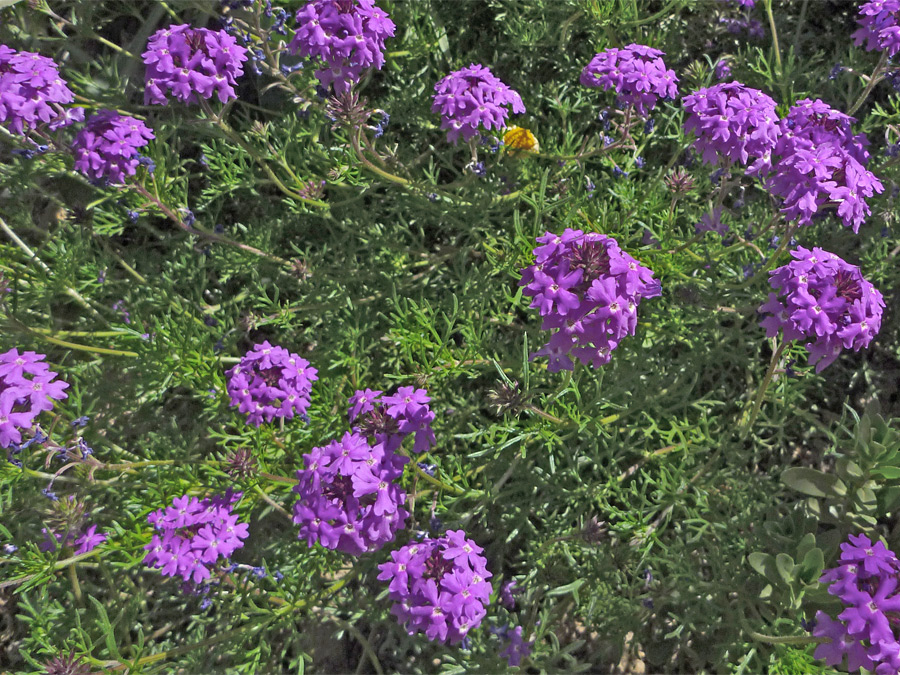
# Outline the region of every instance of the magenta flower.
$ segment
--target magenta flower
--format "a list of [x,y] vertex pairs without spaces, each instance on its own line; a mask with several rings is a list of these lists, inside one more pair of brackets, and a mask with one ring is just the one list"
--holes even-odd
[[9,447],[22,442],[21,431],[29,429],[40,412],[52,410],[54,406],[53,401],[68,398],[64,390],[69,387],[68,383],[56,379],[57,373],[49,370],[49,366],[43,362],[45,355],[29,351],[20,353],[14,348],[0,355],[0,447]]
[[408,386],[399,388],[394,395],[383,396],[380,390],[371,390],[357,391],[349,400],[350,405],[349,418],[354,425],[354,431],[370,436],[378,443],[383,444],[388,453],[397,450],[405,437],[414,435],[413,451],[417,453],[425,452],[435,444],[436,440],[431,425],[436,416],[429,406],[430,398],[425,390]]
[[860,5],[857,21],[861,27],[853,33],[852,37],[856,46],[865,45],[866,50],[871,51],[887,50],[889,56],[894,58],[900,50],[900,0],[871,0]]
[[550,232],[536,239],[540,245],[534,249],[535,264],[523,270],[519,285],[524,287],[523,294],[532,298],[531,307],[537,309],[544,318],[542,328],[546,330],[556,330],[545,345],[530,357],[548,356],[548,369],[552,372],[573,368],[572,354],[583,363],[598,366],[609,362],[612,351],[626,335],[634,335],[637,319],[637,308],[641,300],[660,295],[659,284],[653,278],[653,273],[621,249],[610,236],[567,229],[561,236]]
[[247,50],[238,44],[235,38],[223,30],[218,31],[181,24],[158,30],[150,39],[146,50],[142,55],[146,68],[144,104],[167,105],[169,95],[186,104],[194,103],[200,98],[209,99],[216,93],[221,103],[237,98],[234,88],[237,78],[243,74],[243,62],[247,60]]
[[[450,531],[441,537],[412,542],[391,554],[392,561],[379,565],[379,580],[390,581],[389,596],[394,603],[391,611],[411,635],[421,631],[428,639],[453,644],[461,642],[471,630],[478,626],[485,615],[491,592],[491,584],[487,581],[492,575],[486,568],[486,559],[480,554],[483,550],[460,531]],[[461,550],[469,549],[465,556],[457,553]],[[457,555],[447,555],[451,548]]]
[[258,427],[264,422],[270,422],[277,417],[291,419],[297,414],[304,415],[309,406],[312,383],[318,379],[316,369],[311,367],[308,361],[295,354],[265,341],[256,345],[228,372],[229,378],[227,389],[231,399],[231,405],[238,407],[239,411],[248,415],[247,423]]
[[618,95],[618,102],[621,107],[633,106],[639,115],[646,117],[655,106],[658,99],[675,99],[678,94],[677,84],[678,80],[673,70],[667,69],[662,59],[664,52],[644,45],[632,44],[622,48],[611,48],[597,54],[583,70],[580,79],[581,85],[609,90],[613,89]]
[[80,536],[75,539],[75,554],[81,554],[89,552],[107,540],[106,534],[96,532],[97,528],[95,525],[90,525]]
[[362,76],[364,72],[372,68],[380,70],[384,63],[385,38],[394,36],[395,26],[386,12],[374,4],[373,0],[313,0],[296,13],[297,30],[289,46],[290,51],[312,59],[322,66],[315,73],[322,86],[326,88],[333,84],[335,92],[339,94],[346,93]]
[[441,114],[441,129],[448,130],[447,141],[455,144],[461,136],[465,142],[473,138],[480,127],[488,130],[504,128],[508,114],[507,106],[515,113],[525,113],[525,107],[519,94],[493,75],[488,68],[479,64],[472,65],[452,72],[437,83],[434,88],[432,112]]
[[778,293],[769,293],[769,300],[759,308],[759,312],[769,315],[760,323],[766,330],[767,337],[774,337],[781,331],[784,340],[808,339],[807,347],[810,352],[810,363],[816,364],[816,372],[820,372],[834,361],[844,347],[858,351],[868,345],[880,329],[882,312],[885,305],[882,295],[862,275],[858,267],[850,265],[837,256],[820,248],[808,249],[799,247],[791,253],[794,260],[770,273],[770,284]]
[[138,149],[147,145],[148,141],[155,138],[153,132],[140,120],[108,110],[103,110],[89,118],[88,122],[77,134],[72,144],[72,148],[75,158],[74,167],[90,178],[97,180],[107,180],[112,183],[123,183],[126,176],[134,175],[139,164],[140,155]]
[[53,130],[84,119],[84,110],[80,108],[63,108],[63,104],[74,102],[74,94],[60,76],[57,65],[51,59],[32,52],[19,52],[5,45],[0,45],[0,122],[5,123],[14,134],[25,135],[28,130],[44,125]]

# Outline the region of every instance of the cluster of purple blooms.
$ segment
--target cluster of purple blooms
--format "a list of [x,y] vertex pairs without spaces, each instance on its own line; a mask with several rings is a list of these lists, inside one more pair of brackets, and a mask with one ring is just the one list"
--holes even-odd
[[823,611],[816,612],[814,636],[830,638],[830,641],[819,644],[814,653],[815,658],[824,659],[829,666],[840,665],[846,655],[848,672],[856,672],[860,667],[880,675],[893,675],[900,671],[900,643],[894,631],[896,613],[900,611],[900,595],[896,594],[900,573],[900,559],[879,540],[874,545],[865,535],[849,536],[849,542],[841,545],[840,564],[821,575],[820,582],[830,584],[828,592],[841,600],[845,607],[835,620]]
[[653,272],[622,250],[614,239],[605,235],[567,228],[561,236],[550,232],[536,239],[540,246],[534,249],[535,263],[523,270],[519,285],[524,286],[524,295],[532,297],[531,307],[539,310],[543,319],[542,330],[556,330],[545,346],[530,357],[549,356],[548,369],[552,372],[574,368],[570,354],[595,367],[608,363],[613,350],[625,336],[634,334],[637,322],[637,308],[642,299],[660,296],[660,284],[653,279]]
[[100,181],[106,180],[112,183],[123,183],[126,177],[134,175],[140,162],[139,149],[155,138],[154,134],[141,120],[109,110],[103,110],[89,118],[88,122],[77,134],[72,144],[72,149],[75,159],[74,167],[90,178]]
[[781,131],[778,121],[775,101],[761,91],[747,87],[737,82],[728,82],[701,89],[683,98],[683,105],[687,115],[684,125],[685,131],[694,133],[696,137],[695,148],[701,155],[704,163],[717,164],[721,156],[726,158],[729,163],[745,165],[753,161],[747,173],[765,172],[771,164],[771,155]]
[[366,434],[393,451],[399,448],[404,438],[410,434],[414,435],[413,452],[420,453],[428,451],[436,441],[431,425],[436,416],[429,406],[430,399],[425,389],[416,389],[412,386],[398,387],[396,394],[385,396],[381,390],[357,390],[350,399],[349,421],[354,424],[354,430]]
[[662,59],[664,52],[644,45],[632,44],[622,48],[611,48],[597,54],[583,70],[580,79],[581,85],[617,91],[619,106],[633,106],[638,114],[645,117],[655,106],[658,99],[675,99],[678,94],[677,84],[678,80],[673,70],[667,69]]
[[450,531],[438,538],[428,538],[413,542],[391,553],[392,561],[379,565],[379,580],[389,581],[389,597],[394,603],[391,611],[411,635],[421,631],[428,639],[453,644],[461,642],[470,630],[478,626],[485,615],[492,588],[488,580],[492,575],[486,568],[486,559],[479,554],[484,550],[468,538],[463,530]]
[[811,363],[816,363],[816,372],[820,372],[834,361],[844,348],[858,350],[867,346],[880,329],[882,313],[885,304],[881,293],[863,277],[858,267],[849,264],[834,254],[819,248],[807,249],[800,247],[790,253],[795,260],[770,272],[770,284],[778,293],[770,293],[768,301],[759,308],[760,313],[769,314],[761,323],[770,338],[782,332],[784,341],[807,339]]
[[237,78],[243,74],[243,64],[247,59],[246,48],[238,44],[235,38],[223,30],[218,31],[181,24],[167,27],[156,32],[150,39],[146,50],[142,55],[146,68],[144,100],[145,104],[167,105],[169,95],[186,104],[196,102],[198,98],[209,99],[216,93],[222,104],[237,97],[234,88]]
[[20,353],[14,348],[0,355],[0,447],[7,448],[22,441],[21,431],[30,429],[36,417],[43,411],[53,410],[54,405],[53,401],[67,398],[65,391],[69,384],[56,379],[57,373],[50,370],[48,365],[43,362],[45,355],[27,351]]
[[160,509],[148,515],[148,521],[156,530],[150,543],[144,547],[147,552],[143,562],[152,567],[159,568],[164,576],[181,576],[184,581],[198,584],[209,578],[217,561],[228,559],[235,550],[242,547],[248,535],[248,524],[238,522],[238,516],[232,513],[233,504],[241,498],[242,494],[228,492],[224,495],[219,495],[201,500],[187,495],[174,499],[172,506]]
[[39,546],[39,550],[46,552],[55,552],[58,547],[73,547],[74,554],[85,554],[107,541],[107,535],[103,533],[97,533],[97,525],[91,525],[81,531],[67,531],[63,532],[53,531],[43,527],[41,531],[45,539]]
[[861,27],[853,33],[852,37],[856,46],[861,46],[865,42],[865,48],[869,51],[887,50],[889,56],[894,58],[900,51],[900,0],[872,0],[861,5],[859,9],[859,16],[857,20]]
[[313,0],[296,13],[297,28],[289,47],[292,53],[321,61],[325,66],[315,71],[323,88],[333,84],[336,94],[346,93],[361,77],[364,72],[370,68],[381,69],[384,63],[385,39],[394,35],[395,26],[386,12],[374,4],[373,0]]
[[307,360],[279,346],[273,346],[267,341],[255,345],[228,373],[229,377],[227,388],[233,406],[237,406],[240,412],[248,414],[247,423],[258,427],[264,422],[270,422],[276,417],[292,419],[295,413],[304,415],[310,404],[310,396],[313,382],[318,379],[316,369],[311,367]]
[[784,200],[782,211],[789,220],[795,220],[801,225],[810,225],[814,216],[825,206],[836,206],[838,216],[845,227],[851,227],[855,233],[871,211],[865,199],[883,191],[883,185],[865,166],[870,155],[865,148],[869,143],[864,134],[854,135],[851,128],[852,118],[832,108],[820,100],[804,99],[796,103],[780,123],[781,134],[776,143],[774,153],[778,158],[766,183],[768,190]]
[[500,658],[506,658],[510,667],[520,666],[523,658],[527,658],[532,652],[535,641],[526,642],[522,636],[523,628],[520,624],[513,629],[508,625],[494,631],[501,639],[505,643],[505,647],[500,653]]
[[298,484],[292,489],[300,496],[293,509],[293,521],[300,526],[299,535],[311,547],[317,542],[327,548],[354,555],[375,551],[394,539],[397,531],[403,528],[410,513],[403,508],[407,495],[397,484],[408,458],[397,454],[382,441],[371,446],[364,435],[347,432],[340,441],[334,441],[323,447],[317,447],[304,456],[305,468],[297,471]]
[[525,113],[525,107],[519,94],[491,73],[487,67],[479,64],[472,65],[452,72],[437,83],[434,88],[432,112],[441,114],[441,129],[446,130],[448,142],[456,143],[461,136],[465,142],[477,136],[480,127],[488,130],[505,128],[509,112],[505,106],[509,106],[514,114]]
[[53,130],[84,119],[84,108],[62,108],[63,104],[70,104],[74,99],[74,95],[60,75],[56,64],[49,58],[33,52],[17,51],[5,45],[0,45],[0,119],[13,133],[24,135],[29,130],[34,129],[43,124],[47,124],[49,129]]

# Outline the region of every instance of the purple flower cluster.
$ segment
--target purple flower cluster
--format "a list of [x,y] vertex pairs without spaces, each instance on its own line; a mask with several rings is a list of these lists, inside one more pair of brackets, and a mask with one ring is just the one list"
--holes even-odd
[[107,180],[113,183],[123,183],[126,177],[134,175],[139,164],[140,155],[137,151],[155,137],[153,132],[141,120],[119,114],[111,110],[103,110],[89,118],[88,122],[77,134],[71,146],[75,157],[75,168],[94,180]]
[[386,12],[374,4],[373,0],[314,0],[298,11],[296,17],[298,26],[289,47],[291,52],[323,61],[325,66],[315,72],[323,88],[333,84],[336,93],[342,94],[350,90],[353,84],[359,81],[364,71],[370,68],[382,69],[384,62],[385,39],[394,35],[395,25],[389,18]]
[[409,544],[391,554],[392,561],[379,565],[379,580],[389,581],[389,596],[394,603],[391,611],[406,628],[410,635],[423,631],[428,639],[455,644],[463,640],[469,631],[478,626],[485,615],[492,588],[488,580],[492,575],[486,568],[486,559],[480,555],[483,549],[468,538],[463,530],[448,531],[440,538],[427,538]]
[[246,48],[238,44],[235,38],[223,30],[218,31],[181,24],[158,30],[149,40],[147,49],[142,55],[146,68],[144,104],[167,105],[169,95],[186,104],[196,102],[198,98],[209,99],[215,92],[222,103],[236,98],[234,87],[236,81],[243,73],[243,62],[247,60]]
[[900,0],[872,0],[862,4],[859,9],[859,16],[857,21],[861,27],[852,34],[855,46],[859,46],[865,43],[865,47],[868,51],[879,50],[887,50],[889,56],[894,58],[900,51]]
[[248,415],[247,423],[258,427],[264,422],[270,422],[276,417],[291,419],[297,413],[304,415],[309,406],[312,383],[318,379],[316,369],[311,367],[308,361],[295,354],[265,341],[256,345],[228,372],[229,378],[227,390],[231,398],[231,405],[238,407],[239,411]]
[[880,541],[873,544],[865,535],[849,536],[849,543],[842,543],[839,567],[826,570],[819,582],[831,584],[827,592],[841,599],[846,608],[834,619],[820,610],[816,615],[815,636],[831,638],[829,642],[819,644],[814,653],[815,658],[824,659],[829,666],[841,664],[846,656],[848,672],[856,672],[860,667],[880,675],[893,675],[900,672],[900,643],[893,629],[894,617],[900,609],[900,594],[896,593],[900,572],[900,559]]
[[14,348],[0,355],[0,447],[7,448],[12,444],[22,443],[21,430],[29,429],[37,416],[43,411],[53,410],[54,405],[53,401],[67,398],[65,390],[70,384],[56,379],[57,373],[49,370],[49,366],[43,362],[45,355],[27,351],[20,353]]
[[440,114],[442,120],[441,129],[448,131],[447,138],[449,143],[456,143],[461,136],[467,142],[479,133],[479,126],[489,130],[504,128],[509,111],[503,106],[509,106],[513,113],[521,114],[525,112],[525,107],[519,94],[492,74],[488,68],[479,64],[472,65],[452,72],[437,83],[434,88],[432,112]]
[[616,240],[605,235],[567,228],[561,236],[550,232],[536,239],[540,246],[534,249],[535,264],[523,270],[519,285],[524,286],[524,295],[532,297],[531,307],[539,310],[543,319],[542,330],[558,329],[543,348],[530,356],[549,356],[548,369],[552,372],[574,368],[570,353],[586,364],[590,363],[595,367],[609,362],[612,352],[624,336],[634,334],[637,322],[637,307],[642,299],[660,295],[660,284],[652,279],[653,273],[620,248]]
[[815,215],[824,207],[835,207],[844,227],[851,227],[855,233],[871,210],[865,199],[884,189],[877,177],[865,168],[870,154],[864,148],[869,144],[864,134],[853,135],[851,125],[853,118],[835,110],[820,100],[803,99],[795,104],[780,124],[781,134],[776,143],[775,154],[778,158],[766,184],[769,191],[783,199],[782,212],[791,220],[797,220],[800,225],[810,225]]
[[407,458],[397,454],[380,442],[370,445],[362,434],[347,432],[340,441],[334,441],[323,447],[317,447],[304,456],[306,468],[297,471],[298,484],[292,489],[300,496],[293,509],[293,521],[300,526],[299,537],[306,540],[311,548],[317,540],[324,547],[355,555],[378,550],[386,543],[393,540],[397,532],[404,527],[410,512],[402,508],[407,496],[396,482],[402,474]]
[[436,440],[431,425],[436,416],[429,406],[430,399],[425,389],[416,389],[410,386],[398,388],[396,394],[384,396],[382,391],[366,389],[356,391],[349,401],[350,406],[349,415],[350,422],[354,423],[354,430],[371,437],[391,451],[397,450],[405,437],[414,433],[413,451],[417,453],[425,452],[435,444]]
[[770,284],[778,293],[770,293],[768,301],[759,308],[759,312],[769,314],[761,323],[769,337],[775,337],[781,330],[785,341],[808,339],[807,347],[810,353],[810,363],[816,363],[816,372],[820,372],[835,360],[843,348],[858,350],[867,346],[880,329],[882,312],[885,305],[882,294],[863,277],[858,267],[849,264],[834,254],[818,248],[807,249],[800,247],[790,253],[795,260],[770,272]]
[[597,54],[583,70],[580,79],[582,86],[597,87],[607,90],[614,89],[618,95],[619,106],[633,106],[640,116],[646,116],[654,107],[659,98],[674,99],[678,94],[677,84],[678,80],[673,70],[667,69],[662,59],[664,52],[644,45],[632,44],[622,48],[611,48]]
[[56,64],[49,58],[33,52],[17,51],[5,45],[0,45],[0,122],[5,123],[12,132],[22,135],[42,124],[48,124],[50,129],[55,129],[84,119],[84,110],[80,108],[63,109],[62,104],[72,103],[74,95],[60,75]]
[[700,152],[705,163],[716,164],[722,156],[730,163],[746,165],[752,160],[756,160],[747,172],[765,171],[770,165],[771,155],[781,131],[779,127],[775,101],[761,91],[747,87],[739,82],[717,84],[697,91],[683,98],[683,103],[687,116],[684,126],[686,132],[692,132],[696,135],[695,149]]
[[527,658],[531,654],[535,641],[525,642],[522,636],[523,626],[517,626],[513,629],[509,631],[509,626],[505,626],[504,629],[498,632],[499,637],[506,643],[504,649],[500,654],[500,658],[506,658],[510,667],[519,666],[523,658]]
[[148,515],[148,522],[157,529],[150,543],[143,548],[148,551],[143,561],[150,567],[159,568],[164,576],[181,576],[184,581],[200,583],[211,576],[211,569],[219,559],[228,559],[236,549],[243,547],[248,534],[248,524],[238,522],[238,516],[232,513],[233,504],[241,498],[242,494],[228,492],[224,495],[200,500],[186,495],[174,499],[172,506],[160,509]]
[[103,533],[97,533],[97,525],[91,525],[82,531],[52,531],[42,527],[41,531],[45,539],[39,546],[39,550],[46,552],[55,552],[58,547],[73,546],[75,554],[81,554],[88,553],[101,544],[105,543],[108,537]]

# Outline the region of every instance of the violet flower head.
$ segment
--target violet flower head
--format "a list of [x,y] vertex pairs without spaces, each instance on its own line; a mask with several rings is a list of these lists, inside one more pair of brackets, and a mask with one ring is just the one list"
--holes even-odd
[[80,108],[63,109],[63,104],[74,102],[74,94],[60,76],[57,66],[53,60],[33,52],[17,51],[5,45],[0,45],[0,123],[4,123],[12,133],[21,135],[44,124],[53,130],[84,119],[84,110]]
[[395,26],[386,12],[374,4],[374,0],[313,0],[296,13],[297,30],[289,46],[290,51],[315,60],[323,65],[315,73],[322,86],[326,88],[333,83],[336,94],[347,93],[369,68],[381,69],[384,63],[385,38],[394,36]]
[[856,233],[870,211],[866,199],[884,190],[883,185],[875,175],[865,168],[870,155],[865,148],[869,143],[864,134],[854,135],[851,128],[852,118],[832,108],[820,100],[804,99],[796,103],[785,118],[780,122],[781,134],[776,143],[774,154],[778,157],[766,184],[769,191],[783,199],[782,211],[789,220],[795,220],[801,225],[811,225],[814,217],[825,209],[834,209],[845,227],[851,227]]
[[874,51],[887,50],[889,57],[895,57],[900,51],[900,0],[872,0],[862,4],[859,9],[859,15],[857,19],[860,28],[852,34],[855,46],[860,46],[864,44],[867,51]]
[[687,116],[684,126],[686,132],[693,132],[696,137],[694,146],[706,164],[716,164],[723,158],[730,163],[745,165],[754,160],[747,173],[764,171],[769,165],[771,153],[781,132],[776,111],[776,105],[773,99],[759,90],[750,88],[738,82],[728,82],[701,89],[683,98],[683,103]]
[[612,352],[623,338],[636,332],[637,308],[642,299],[660,296],[660,288],[651,271],[621,249],[615,239],[602,234],[584,232],[567,228],[561,236],[550,232],[537,238],[539,246],[534,249],[535,263],[523,270],[519,285],[524,286],[523,294],[533,298],[531,307],[539,310],[543,319],[542,330],[555,330],[545,346],[530,357],[549,356],[548,369],[552,372],[573,369],[572,356],[595,367],[608,363]]
[[210,99],[215,93],[222,103],[237,98],[234,88],[237,78],[243,74],[243,64],[247,59],[247,49],[239,44],[235,38],[224,30],[215,31],[204,28],[194,28],[186,24],[168,26],[156,32],[150,39],[146,50],[142,55],[146,68],[144,104],[168,105],[169,95],[186,104],[195,103],[199,98]]
[[441,114],[441,129],[448,131],[447,142],[456,143],[461,136],[466,142],[475,137],[481,128],[488,130],[505,128],[509,112],[507,106],[516,114],[525,113],[525,107],[519,94],[492,74],[488,68],[479,64],[472,65],[452,72],[437,83],[434,88],[432,112]]
[[816,614],[815,636],[830,638],[830,641],[821,643],[814,652],[815,659],[824,659],[827,665],[840,665],[846,656],[848,670],[853,673],[861,667],[881,675],[893,674],[900,671],[900,644],[894,628],[896,612],[900,611],[900,596],[897,592],[900,559],[880,541],[873,544],[865,535],[849,536],[850,542],[842,544],[839,565],[824,572],[819,582],[829,584],[828,593],[840,599],[844,607],[835,619],[821,611]]
[[678,80],[673,70],[667,69],[662,59],[664,52],[644,45],[632,44],[622,48],[611,48],[597,54],[583,70],[580,79],[582,85],[607,90],[614,89],[618,95],[618,102],[621,107],[633,106],[639,115],[646,117],[656,104],[658,99],[675,99],[678,94],[677,84]]
[[297,471],[298,484],[292,489],[300,496],[293,508],[293,522],[300,525],[299,536],[311,547],[318,541],[323,547],[354,555],[378,550],[386,543],[393,540],[397,532],[404,527],[409,512],[402,508],[408,495],[396,484],[408,459],[389,450],[381,443],[370,445],[363,435],[347,432],[340,441],[333,441],[325,447],[317,447],[304,456],[305,468]]
[[237,514],[232,513],[233,506],[241,497],[243,493],[228,493],[200,500],[186,495],[174,499],[172,505],[149,514],[148,521],[156,529],[152,539],[144,548],[147,552],[143,560],[146,565],[159,569],[164,576],[180,576],[184,581],[199,584],[211,577],[217,563],[228,559],[234,551],[242,547],[249,533],[247,524],[239,522]]
[[0,447],[7,448],[12,444],[22,443],[21,431],[30,429],[36,417],[43,411],[51,411],[54,406],[53,401],[67,398],[65,390],[70,384],[56,379],[57,373],[49,370],[49,366],[43,362],[45,355],[29,351],[20,353],[14,348],[0,355]]
[[255,345],[228,373],[229,377],[227,389],[233,407],[237,406],[239,411],[248,415],[247,423],[258,427],[264,422],[270,422],[276,417],[291,419],[297,414],[304,415],[309,406],[312,383],[317,380],[317,369],[311,367],[308,361],[281,347],[272,345],[267,341]]
[[767,337],[775,337],[780,331],[785,341],[806,339],[810,363],[816,365],[816,372],[820,372],[834,361],[843,349],[859,350],[867,346],[880,329],[882,313],[885,304],[881,293],[863,277],[858,267],[849,264],[834,254],[819,248],[807,249],[800,247],[790,253],[795,260],[770,272],[770,284],[777,293],[770,293],[768,301],[757,310],[768,315],[760,324],[766,329]]
[[523,658],[527,658],[531,653],[535,641],[525,642],[522,636],[523,629],[522,626],[517,626],[511,631],[506,631],[505,636],[506,645],[504,650],[500,654],[500,658],[506,658],[510,667],[519,666]]
[[483,549],[467,537],[463,530],[447,531],[439,538],[427,537],[420,541],[415,541],[391,553],[391,561],[379,565],[379,580],[389,581],[389,597],[394,603],[391,612],[411,635],[421,632],[430,640],[452,644],[460,643],[484,619],[492,588],[488,580],[492,575],[486,568],[486,560],[481,554]]
[[77,134],[72,144],[72,148],[75,158],[74,167],[90,178],[97,180],[107,180],[112,183],[123,183],[126,177],[134,175],[139,164],[139,149],[155,138],[154,134],[142,121],[129,116],[120,115],[113,110],[103,110],[89,118],[86,124]]
[[350,399],[349,419],[354,425],[354,431],[361,433],[384,445],[387,451],[393,452],[399,448],[404,438],[412,434],[414,438],[413,451],[417,453],[425,452],[435,445],[436,440],[431,425],[435,418],[435,414],[429,407],[430,398],[425,389],[416,389],[411,386],[399,387],[395,394],[385,397],[381,391],[368,389],[356,391]]

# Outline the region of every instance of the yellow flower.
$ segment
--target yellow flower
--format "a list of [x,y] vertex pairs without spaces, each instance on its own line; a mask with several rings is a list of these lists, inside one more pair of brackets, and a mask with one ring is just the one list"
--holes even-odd
[[518,154],[513,151],[521,150],[529,152],[539,152],[540,147],[538,141],[534,135],[530,130],[516,126],[510,126],[503,135],[503,140],[504,144],[512,154]]

